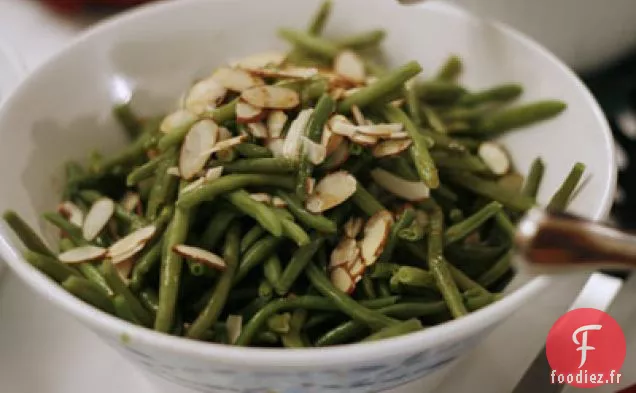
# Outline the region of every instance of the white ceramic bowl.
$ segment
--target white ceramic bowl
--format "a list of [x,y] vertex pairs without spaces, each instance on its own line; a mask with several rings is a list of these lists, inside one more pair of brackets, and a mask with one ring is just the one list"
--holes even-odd
[[[148,6],[113,19],[89,31],[32,74],[21,85],[0,110],[0,182],[4,185],[0,207],[17,209],[29,222],[41,224],[38,213],[54,208],[59,196],[64,160],[84,158],[94,147],[109,152],[122,145],[124,138],[110,115],[112,102],[134,90],[139,109],[146,114],[159,113],[171,108],[179,94],[194,78],[208,73],[213,66],[243,55],[287,46],[276,38],[276,30],[280,25],[302,28],[318,5],[318,0],[183,0]],[[18,241],[4,227],[0,241],[0,253],[24,282],[61,309],[72,314],[128,358],[153,373],[184,386],[207,392],[288,392],[315,391],[348,392],[379,391],[425,376],[469,350],[498,323],[527,302],[550,281],[539,277],[513,291],[501,301],[464,318],[403,337],[378,342],[323,349],[284,350],[241,348],[202,343],[176,338],[139,328],[93,309],[64,291],[21,259]],[[420,62],[429,76],[450,53],[460,54],[467,64],[463,82],[475,88],[516,80],[527,87],[522,99],[557,98],[566,101],[570,107],[559,118],[507,136],[504,141],[513,153],[517,167],[524,172],[533,158],[540,154],[547,163],[547,172],[540,199],[545,200],[577,160],[587,163],[591,176],[585,189],[573,204],[574,211],[597,219],[607,214],[616,181],[612,145],[609,128],[592,96],[568,68],[535,43],[506,28],[479,22],[464,14],[428,6],[406,8],[391,0],[336,0],[335,13],[327,28],[328,36],[382,27],[390,32],[385,45],[389,61],[395,65],[414,58]]]

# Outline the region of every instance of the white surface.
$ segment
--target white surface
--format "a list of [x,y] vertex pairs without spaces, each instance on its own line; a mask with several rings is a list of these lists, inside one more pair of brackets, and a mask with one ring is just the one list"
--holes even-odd
[[[166,391],[178,393],[161,381],[161,389],[148,383],[147,379],[141,376],[122,358],[76,321],[48,305],[44,299],[37,297],[14,277],[7,276],[0,291],[0,391],[10,393],[76,393],[89,391],[96,393],[116,392],[155,393]],[[565,311],[585,281],[583,276],[574,276],[563,280],[560,285],[550,288],[498,328],[471,354],[452,370],[448,380],[438,393],[476,392],[475,386],[488,387],[488,393],[509,392],[542,345],[552,322]],[[0,0],[0,37],[5,37],[19,48],[28,66],[33,67],[54,52],[78,30],[82,23],[56,18],[41,9],[35,2],[20,0]],[[399,389],[405,392],[419,390],[416,382],[411,389]],[[524,339],[518,339],[521,331]]]

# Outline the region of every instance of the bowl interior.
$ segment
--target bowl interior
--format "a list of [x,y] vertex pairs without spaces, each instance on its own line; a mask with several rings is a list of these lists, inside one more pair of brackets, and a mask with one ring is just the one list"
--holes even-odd
[[[4,184],[0,209],[16,209],[29,223],[34,223],[52,241],[54,232],[39,219],[39,213],[53,209],[59,200],[63,176],[63,163],[69,159],[84,160],[93,148],[108,153],[122,146],[125,138],[109,112],[113,104],[132,95],[135,108],[144,115],[160,114],[174,107],[179,96],[195,78],[208,74],[213,67],[245,55],[270,49],[284,49],[287,45],[276,37],[276,29],[281,26],[303,28],[320,1],[268,0],[226,0],[208,1],[184,0],[177,2],[150,6],[102,25],[85,35],[28,77],[0,110],[0,181]],[[614,188],[615,174],[612,143],[608,127],[596,103],[577,78],[555,58],[534,43],[503,27],[482,22],[461,13],[429,7],[405,7],[391,0],[348,0],[337,2],[325,35],[334,36],[383,27],[389,33],[384,45],[387,61],[394,66],[415,58],[424,68],[423,77],[430,77],[449,54],[459,54],[467,65],[461,81],[473,89],[508,82],[519,82],[525,87],[522,101],[550,98],[560,99],[568,103],[568,108],[559,118],[508,135],[502,139],[511,152],[518,169],[524,173],[535,156],[542,156],[548,166],[540,194],[541,201],[547,200],[575,162],[582,161],[588,166],[588,183],[572,204],[572,211],[597,219],[607,212]],[[8,261],[24,273],[23,262],[14,257]],[[7,244],[16,245],[9,235]]]

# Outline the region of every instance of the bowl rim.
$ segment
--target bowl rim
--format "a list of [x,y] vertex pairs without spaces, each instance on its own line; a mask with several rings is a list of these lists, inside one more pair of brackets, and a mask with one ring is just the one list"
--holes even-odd
[[[240,347],[196,341],[161,333],[129,323],[104,312],[76,298],[25,261],[18,247],[13,245],[4,222],[0,235],[0,254],[21,279],[37,292],[94,329],[120,338],[120,342],[126,346],[143,345],[167,352],[186,354],[191,357],[218,360],[222,366],[234,365],[251,366],[263,369],[328,367],[333,368],[342,365],[374,363],[397,356],[405,357],[419,352],[481,333],[498,322],[502,315],[510,314],[527,298],[537,293],[554,281],[554,277],[540,276],[534,278],[499,301],[459,319],[446,322],[421,331],[402,336],[369,343],[358,343],[321,348],[293,349]],[[602,132],[606,140],[611,174],[606,181],[603,196],[595,211],[589,213],[590,218],[597,220],[604,218],[610,210],[616,185],[616,168],[611,131],[604,114],[588,89],[572,70],[544,47],[522,33],[500,22],[488,22],[499,31],[543,56],[575,83],[602,126]],[[64,48],[37,67],[21,84],[63,56],[77,45],[95,36],[114,29],[117,25],[180,7],[186,7],[206,0],[184,0],[177,2],[161,1],[144,5],[98,23],[73,39]],[[452,13],[468,19],[478,19],[465,11],[451,6],[438,7],[432,2],[429,9],[439,13]],[[19,86],[6,97],[8,102],[20,90]],[[0,111],[0,119],[6,110],[4,106]]]

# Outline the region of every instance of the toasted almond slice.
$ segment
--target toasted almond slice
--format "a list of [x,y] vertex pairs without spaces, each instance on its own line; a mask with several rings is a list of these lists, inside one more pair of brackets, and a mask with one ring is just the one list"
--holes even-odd
[[329,119],[328,124],[329,128],[333,133],[351,138],[356,134],[356,126],[349,121],[349,119],[342,115],[334,115]]
[[280,138],[285,125],[287,121],[288,117],[282,110],[274,110],[276,111],[271,111],[268,117],[267,122],[268,133],[270,138]]
[[206,182],[205,178],[201,177],[193,181],[189,184],[182,188],[179,192],[181,194],[187,193],[201,186]]
[[271,203],[273,207],[282,208],[284,208],[288,206],[287,202],[281,198],[275,196],[274,198],[273,196]]
[[400,131],[402,132],[398,132],[390,134],[387,139],[395,140],[396,139],[408,139],[409,137],[409,136],[408,132],[404,131]]
[[336,150],[343,140],[343,136],[336,134],[332,132],[328,125],[325,125],[321,138],[321,143],[326,149],[326,154],[329,156]]
[[107,250],[103,248],[90,245],[86,245],[75,248],[69,250],[58,255],[58,260],[63,263],[70,264],[86,262],[96,260],[102,258],[106,255]]
[[504,175],[510,170],[510,161],[506,152],[502,146],[494,142],[483,142],[478,149],[478,154],[493,173],[497,175]]
[[114,202],[108,198],[100,198],[92,205],[89,211],[86,215],[82,228],[83,237],[89,241],[93,240],[104,228],[113,215],[115,207]]
[[316,181],[315,178],[311,177],[309,177],[305,179],[305,191],[307,195],[310,195],[314,193]]
[[134,260],[131,258],[119,263],[115,265],[115,268],[121,278],[124,282],[127,282],[131,272],[134,265]]
[[345,223],[344,228],[344,233],[348,238],[355,239],[361,231],[364,224],[364,220],[360,217],[352,217]]
[[325,160],[326,156],[326,148],[322,145],[315,142],[306,137],[301,137],[303,149],[303,151],[307,158],[312,164],[317,165],[321,164]]
[[221,177],[223,172],[223,166],[219,166],[217,167],[211,168],[207,170],[204,176],[204,178],[206,182],[215,180]]
[[240,144],[244,143],[248,138],[248,137],[244,135],[239,135],[241,136],[234,137],[217,142],[211,149],[203,154],[211,154],[228,149]]
[[400,123],[384,123],[382,124],[364,125],[360,125],[356,127],[356,132],[369,135],[380,137],[388,137],[393,134],[399,132],[403,131],[403,125]]
[[339,76],[357,83],[364,83],[366,79],[366,73],[364,64],[361,58],[354,52],[350,50],[344,50],[335,57],[333,66],[334,70]]
[[196,83],[190,90],[185,100],[185,108],[195,114],[200,115],[207,111],[215,109],[219,103],[221,103],[227,93],[227,89],[220,84],[213,78],[208,78]]
[[110,257],[112,263],[116,266],[121,263],[125,263],[130,260],[136,255],[145,247],[146,243],[140,243],[134,247],[120,254],[114,255]]
[[267,112],[265,109],[256,107],[245,102],[239,99],[236,106],[236,114],[237,122],[241,124],[245,124],[260,121],[266,116]]
[[163,120],[160,125],[160,131],[163,133],[170,133],[182,129],[187,129],[191,127],[198,119],[196,115],[190,111],[185,109],[180,109],[166,116]]
[[334,100],[339,100],[344,97],[345,89],[341,87],[338,87],[331,89],[329,92],[330,97]]
[[184,257],[195,261],[200,262],[211,268],[222,271],[226,269],[226,264],[224,260],[219,256],[213,253],[201,248],[190,246],[183,244],[180,244],[173,246],[172,251]]
[[313,213],[319,213],[330,209],[341,204],[351,197],[356,192],[357,182],[355,177],[345,171],[337,171],[329,174],[320,180],[315,187],[315,192],[307,198],[306,209]]
[[263,68],[269,66],[277,66],[281,65],[284,61],[286,57],[285,53],[280,52],[276,51],[269,51],[265,52],[247,56],[231,65],[242,68]]
[[347,268],[349,272],[352,277],[356,277],[360,276],[365,273],[364,272],[366,268],[366,266],[362,260],[361,258],[357,258],[353,263],[347,266]]
[[294,160],[298,159],[300,155],[302,144],[302,137],[306,134],[306,130],[314,110],[312,107],[301,111],[296,118],[292,122],[285,138],[285,142],[283,148],[283,156]]
[[269,136],[268,130],[266,126],[261,122],[257,122],[259,123],[249,123],[247,126],[250,132],[254,138],[261,139],[267,139]]
[[374,157],[378,158],[397,155],[409,148],[412,144],[412,140],[408,139],[403,139],[399,140],[391,140],[383,141],[379,143],[373,148],[372,153]]
[[374,136],[365,134],[357,133],[354,134],[354,135],[350,137],[350,140],[355,143],[363,146],[368,147],[376,145],[378,142],[378,138]]
[[300,79],[308,79],[318,75],[318,71],[316,68],[302,67],[287,67],[283,68],[245,68],[245,70],[255,75],[263,77],[277,78]]
[[242,315],[228,315],[226,322],[226,326],[228,342],[230,345],[234,345],[238,339],[241,334],[242,330]]
[[422,181],[409,181],[395,175],[381,168],[374,168],[370,173],[376,184],[395,195],[409,201],[421,201],[429,198],[430,190]]
[[[354,286],[354,291],[355,289],[355,285],[357,285],[362,279],[362,275],[360,275],[353,278]],[[352,291],[353,293],[353,290]]]
[[275,158],[276,157],[281,157],[283,156],[283,152],[285,141],[282,139],[269,139],[265,144],[266,147],[271,151]]
[[58,212],[63,216],[70,222],[78,227],[82,227],[84,220],[84,214],[80,208],[72,202],[68,201],[64,201],[58,205]]
[[141,199],[139,194],[135,192],[126,192],[120,203],[123,208],[128,212],[132,212],[137,210],[140,206],[141,202]]
[[180,171],[178,166],[172,166],[174,167],[169,167],[166,171],[167,174],[173,176],[180,177],[181,175]]
[[270,204],[272,199],[271,195],[270,195],[266,193],[253,193],[248,196],[255,201],[267,204]]
[[[127,254],[138,247],[140,244],[143,247],[154,235],[157,229],[155,225],[148,225],[137,230],[120,239],[109,247],[108,252],[108,256],[111,258],[120,257]],[[119,258],[122,260],[127,258]]]
[[282,109],[289,109],[294,108],[300,104],[300,98],[297,92],[288,88],[277,86],[265,85],[267,86],[258,86],[245,90],[241,94],[241,98],[248,103],[259,108]]
[[360,254],[360,251],[358,247],[357,242],[353,239],[344,237],[333,250],[330,257],[330,261],[329,268],[335,268],[339,266],[346,266],[350,263],[355,262]]
[[364,228],[364,233],[363,238],[360,243],[361,255],[365,265],[370,266],[374,263],[381,254],[388,239],[391,227],[394,221],[391,213],[386,210],[381,210],[374,214],[367,222]]
[[353,105],[351,108],[351,112],[357,125],[362,126],[366,125],[366,120],[360,109],[357,105]]
[[215,146],[218,138],[218,126],[214,121],[206,119],[198,122],[194,125],[186,135],[181,148],[179,159],[179,172],[182,177],[187,180],[192,179],[198,172],[202,170],[209,158],[209,150]]
[[335,170],[344,164],[348,159],[350,154],[349,149],[349,144],[347,140],[343,140],[337,148],[329,157],[329,159],[325,165],[325,169],[329,171]]
[[355,288],[354,283],[351,277],[347,271],[342,267],[337,267],[331,271],[330,278],[331,281],[334,286],[341,291],[349,294],[352,293]]
[[264,81],[260,78],[242,69],[223,67],[218,69],[213,73],[212,78],[225,88],[232,91],[240,92],[252,87],[264,84]]

